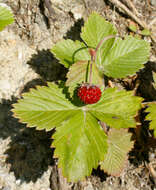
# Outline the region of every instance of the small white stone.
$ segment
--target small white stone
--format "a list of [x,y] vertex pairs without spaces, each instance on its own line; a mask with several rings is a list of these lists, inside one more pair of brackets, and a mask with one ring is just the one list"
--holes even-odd
[[4,3],[0,3],[0,6],[8,8],[11,8],[9,7]]
[[19,179],[17,180],[16,181],[16,185],[20,185],[21,184],[21,180]]
[[93,186],[92,185],[90,181],[89,183],[85,188],[84,186],[84,190],[94,190]]
[[75,7],[70,11],[72,12],[75,19],[77,20],[82,18],[83,16],[84,11],[84,7],[81,5],[76,7]]
[[156,0],[151,0],[151,4],[154,6],[156,6]]
[[11,85],[9,81],[7,80],[0,80],[0,91],[4,92],[2,91],[8,91],[11,87]]

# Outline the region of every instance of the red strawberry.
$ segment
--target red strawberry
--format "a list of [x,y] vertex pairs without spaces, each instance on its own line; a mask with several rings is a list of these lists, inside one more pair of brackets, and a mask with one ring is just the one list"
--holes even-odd
[[101,91],[99,87],[95,85],[91,85],[87,83],[82,84],[79,88],[78,91],[78,93],[77,94],[81,101],[85,103],[86,104],[93,104],[99,101],[101,97]]

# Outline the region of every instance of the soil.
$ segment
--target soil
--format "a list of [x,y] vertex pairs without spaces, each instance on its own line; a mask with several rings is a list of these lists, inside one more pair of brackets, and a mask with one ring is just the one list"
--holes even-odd
[[[130,152],[127,166],[119,177],[110,176],[99,169],[93,171],[91,176],[80,182],[76,183],[67,183],[66,179],[62,177],[61,172],[57,167],[57,160],[53,158],[53,149],[50,148],[52,132],[38,131],[34,129],[26,128],[26,125],[21,123],[13,117],[11,110],[13,104],[20,98],[22,93],[37,85],[45,85],[47,81],[52,81],[65,80],[65,76],[67,71],[63,66],[59,64],[50,51],[51,47],[62,38],[75,40],[80,39],[80,30],[88,16],[92,11],[96,11],[116,26],[119,34],[122,37],[128,34],[134,35],[128,28],[128,22],[136,22],[130,17],[120,8],[114,5],[114,1],[104,0],[79,0],[75,1],[71,0],[52,0],[48,1],[44,0],[0,0],[0,2],[4,3],[10,6],[15,16],[15,22],[0,33],[0,190],[91,190],[152,190],[156,189],[156,172],[155,168],[156,162],[156,142],[152,137],[152,132],[149,132],[148,127],[149,122],[144,122],[145,114],[143,109],[140,114],[140,119],[142,123],[141,136],[136,140],[134,149]],[[152,72],[156,71],[156,43],[152,40],[150,36],[140,36],[144,39],[150,42],[152,47],[149,62],[145,64],[145,68],[138,72],[136,76],[127,78],[123,80],[112,80],[112,85],[117,85],[128,90],[135,90],[136,95],[140,95],[147,101],[156,101],[156,91],[153,85],[153,81]],[[132,0],[133,3],[141,18],[149,25],[156,16],[156,0]],[[150,25],[153,37],[156,41],[156,22]],[[131,7],[128,6],[128,1],[119,0],[124,4],[132,11]],[[136,23],[137,27],[142,28]]]

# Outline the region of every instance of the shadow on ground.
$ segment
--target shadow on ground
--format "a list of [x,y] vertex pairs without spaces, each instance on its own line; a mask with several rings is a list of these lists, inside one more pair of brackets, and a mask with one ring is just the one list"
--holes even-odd
[[141,70],[138,75],[140,82],[139,88],[138,89],[138,93],[137,91],[138,95],[139,95],[145,99],[145,101],[155,101],[156,99],[156,90],[153,85],[154,79],[153,81],[153,76],[152,72],[155,72],[156,74],[156,62],[149,62],[145,65],[144,69]]
[[[47,171],[48,167],[54,165],[55,161],[53,158],[53,149],[49,148],[52,142],[51,136],[54,131],[48,132],[43,131],[45,130],[39,131],[35,130],[35,128],[27,128],[25,124],[20,123],[18,119],[14,118],[12,112],[13,104],[17,102],[17,99],[13,96],[11,101],[7,100],[2,100],[0,107],[0,138],[3,140],[8,140],[9,144],[4,154],[8,157],[6,159],[6,163],[10,168],[10,172],[14,172],[16,179],[20,179],[22,183],[23,181],[28,183],[31,181],[35,182],[39,178],[42,176],[45,171]],[[47,81],[55,82],[59,80],[65,81],[65,77],[67,72],[67,69],[57,61],[49,50],[42,50],[31,56],[31,58],[27,64],[37,73],[39,74],[40,78],[31,81],[26,84],[22,89],[21,94],[24,92],[28,92],[30,88],[35,88],[36,85],[47,85]],[[70,38],[75,40],[80,38],[80,28],[82,24],[83,20],[79,20],[71,29],[64,38]]]
[[53,155],[53,151],[50,147],[52,140],[51,141],[51,136],[53,132],[48,132],[47,134],[44,130],[40,131],[37,131],[33,128],[26,128],[26,125],[19,122],[18,119],[14,118],[11,111],[12,107],[12,103],[15,103],[15,99],[14,101],[8,101],[4,100],[0,106],[1,117],[0,132],[0,138],[8,140],[9,143],[4,154],[7,156],[6,161],[10,169],[10,172],[14,172],[16,179],[20,179],[22,183],[23,182],[27,182],[27,183],[31,181],[35,182],[37,179],[41,177],[43,173],[47,170],[49,166],[54,164]]
[[[53,150],[54,149],[50,148],[52,141],[51,137],[54,131],[46,132],[44,130],[40,131],[35,130],[35,128],[27,128],[26,124],[22,124],[18,119],[14,118],[12,112],[13,104],[17,102],[17,99],[14,97],[12,97],[12,101],[6,100],[2,100],[2,103],[0,105],[0,138],[5,139],[10,138],[8,146],[4,154],[7,155],[6,162],[10,168],[10,172],[14,172],[16,179],[20,179],[22,183],[23,181],[28,183],[31,181],[35,182],[39,178],[43,175],[44,172],[48,170],[48,167],[56,162],[53,158]],[[21,94],[24,92],[28,92],[30,88],[34,88],[38,85],[42,86],[47,84],[46,81],[50,81],[65,80],[65,75],[66,69],[61,65],[57,61],[50,52],[49,50],[38,51],[38,54],[33,55],[31,59],[28,63],[41,77],[41,79],[36,79],[29,82],[23,87]]]
[[67,70],[64,66],[59,63],[57,59],[55,59],[53,55],[50,51],[49,49],[47,50],[42,50],[37,52],[37,54],[33,54],[31,58],[28,62],[28,64],[34,71],[40,75],[43,81],[52,81],[65,80],[65,77]]
[[71,27],[69,31],[67,31],[66,36],[65,34],[64,39],[70,39],[74,41],[77,40],[82,41],[81,36],[80,38],[81,28],[84,24],[84,20],[82,19],[80,19],[76,22],[75,22],[74,26]]

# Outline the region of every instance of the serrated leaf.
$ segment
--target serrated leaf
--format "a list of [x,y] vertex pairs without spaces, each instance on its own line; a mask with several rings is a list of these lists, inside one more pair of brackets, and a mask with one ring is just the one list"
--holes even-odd
[[62,90],[52,83],[48,83],[48,87],[40,87],[36,90],[33,89],[28,93],[23,94],[23,99],[19,100],[14,106],[13,112],[14,112],[16,117],[21,119],[22,123],[28,123],[28,127],[35,127],[39,130],[43,129],[50,130],[56,127],[56,134],[52,137],[55,139],[53,146],[56,146],[55,152],[55,156],[59,157],[59,165],[62,169],[63,175],[69,179],[67,180],[76,181],[85,177],[91,174],[92,168],[97,168],[99,161],[104,159],[104,155],[107,150],[106,136],[104,132],[99,124],[97,119],[92,115],[88,111],[85,107],[80,108],[73,105],[66,99],[64,94],[62,94]]
[[[85,21],[84,27],[82,27],[81,38],[85,41],[88,46],[96,48],[96,47],[103,38],[110,35],[116,34],[116,30],[112,24],[108,22],[101,16],[95,12],[91,14],[88,19],[86,23]],[[113,39],[112,41],[114,41]]]
[[147,62],[149,55],[150,47],[149,43],[143,40],[140,40],[136,38],[129,36],[127,36],[124,40],[118,39],[113,47],[107,56],[103,61],[100,62],[103,64],[99,64],[99,68],[102,69],[105,75],[116,78],[121,78],[126,77],[126,76],[135,74],[139,69],[143,68],[143,64]]
[[107,139],[108,145],[108,150],[106,155],[104,161],[100,163],[101,169],[102,169],[106,172],[111,175],[117,176],[121,173],[125,166],[126,165],[127,157],[128,152],[133,148],[133,144],[134,144],[131,140],[131,134],[126,131],[127,130],[122,129],[118,130],[114,129],[110,129],[112,130],[108,133],[108,141]]
[[132,96],[132,92],[120,91],[116,89],[108,89],[104,91],[100,101],[98,103],[81,107],[73,105],[70,101],[68,101],[60,88],[56,85],[52,83],[48,83],[48,87],[38,87],[37,90],[33,89],[28,93],[23,94],[23,99],[19,100],[14,106],[13,111],[16,117],[20,119],[23,123],[28,123],[28,127],[36,127],[40,130],[43,129],[50,130],[56,127],[56,134],[52,137],[55,139],[53,146],[55,146],[55,157],[59,157],[59,167],[61,167],[64,175],[69,180],[76,181],[81,179],[90,174],[92,169],[97,167],[99,162],[100,161],[104,160],[104,156],[107,150],[106,136],[99,123],[99,119],[107,123],[108,125],[119,128],[135,127],[135,122],[133,118],[140,107],[141,98]]
[[[77,86],[77,85],[82,83],[83,82],[89,82],[88,79],[89,81],[90,64],[90,62],[86,61],[80,61],[75,63],[69,68],[69,72],[67,74],[67,78],[66,85],[69,86],[69,92],[72,93]],[[92,68],[92,83],[99,86],[100,88],[103,84],[103,79],[98,70],[95,63],[93,63]]]
[[[100,41],[104,39],[106,37],[111,35],[115,35],[116,34],[116,30],[112,24],[108,22],[101,16],[95,12],[93,12],[89,17],[87,22],[85,22],[83,29],[82,27],[81,37],[86,43],[87,45],[91,47],[96,48]],[[108,53],[114,42],[115,38],[111,38],[113,39],[106,40],[103,44],[99,49],[97,53],[96,60],[98,60],[98,62],[101,62],[101,57],[106,57]]]
[[37,91],[36,89],[31,89],[30,93],[24,93],[23,96],[24,99],[20,99],[17,104],[14,104],[14,107],[13,112],[15,112],[15,116],[19,118],[21,118],[21,122],[26,123],[28,123],[29,128],[30,127],[37,127],[38,130],[46,129],[47,131],[52,129],[57,126],[58,126],[64,121],[70,117],[72,117],[72,112],[74,115],[74,110],[78,109],[77,108],[67,100],[64,94],[62,94],[62,89],[60,89],[55,85],[52,83],[48,83],[49,87],[38,87]]
[[92,168],[97,168],[99,160],[103,160],[107,149],[106,136],[103,131],[101,127],[99,125],[97,120],[90,114],[81,110],[72,118],[61,126],[56,129],[56,132],[53,137],[55,139],[53,145],[55,148],[56,146],[55,153],[55,157],[59,157],[60,158],[58,164],[58,166],[62,168],[62,171],[63,175],[67,177],[69,181],[73,181],[82,180],[85,176],[89,176],[91,174]]
[[146,120],[147,120],[151,121],[149,127],[149,129],[154,130],[154,135],[156,138],[156,103],[149,103],[148,106],[149,106],[146,110],[146,112],[149,112],[147,116],[146,115]]
[[53,47],[51,50],[51,51],[60,62],[62,64],[66,67],[68,68],[70,66],[75,62],[85,60],[90,60],[90,55],[88,49],[89,48],[86,48],[85,44],[78,41],[75,41],[75,42],[69,39],[68,40],[64,40],[60,41],[55,45]]
[[106,123],[112,127],[120,128],[124,128],[135,127],[136,123],[134,117],[137,113],[137,112],[141,107],[141,101],[144,100],[140,97],[133,96],[133,91],[124,91],[126,90],[119,91],[115,88],[109,88],[104,91],[100,100],[100,101],[95,104],[84,106],[86,107],[78,107],[73,105],[65,96],[62,92],[62,90],[52,83],[48,83],[48,87],[38,87],[38,90],[33,89],[28,93],[23,93],[23,99],[20,99],[17,104],[14,104],[13,112],[15,112],[16,117],[21,118],[21,121],[28,124],[29,127],[33,127],[37,126],[37,129],[43,129],[50,130],[58,126],[63,122],[70,118],[80,110],[85,110],[92,114],[100,120]]
[[139,97],[133,96],[133,92],[131,91],[127,91],[129,92],[122,90],[123,91],[119,91],[115,88],[109,88],[104,91],[102,96],[99,102],[95,104],[91,105],[91,107],[90,112],[100,120],[104,122],[108,125],[112,127],[119,128],[126,128],[135,127],[136,125],[136,121],[134,120],[134,116],[138,113],[137,112],[141,107],[141,102],[143,99]]
[[12,23],[13,23],[14,19],[13,15],[11,11],[7,6],[3,6],[2,2],[0,5],[0,31],[1,31],[8,25]]

